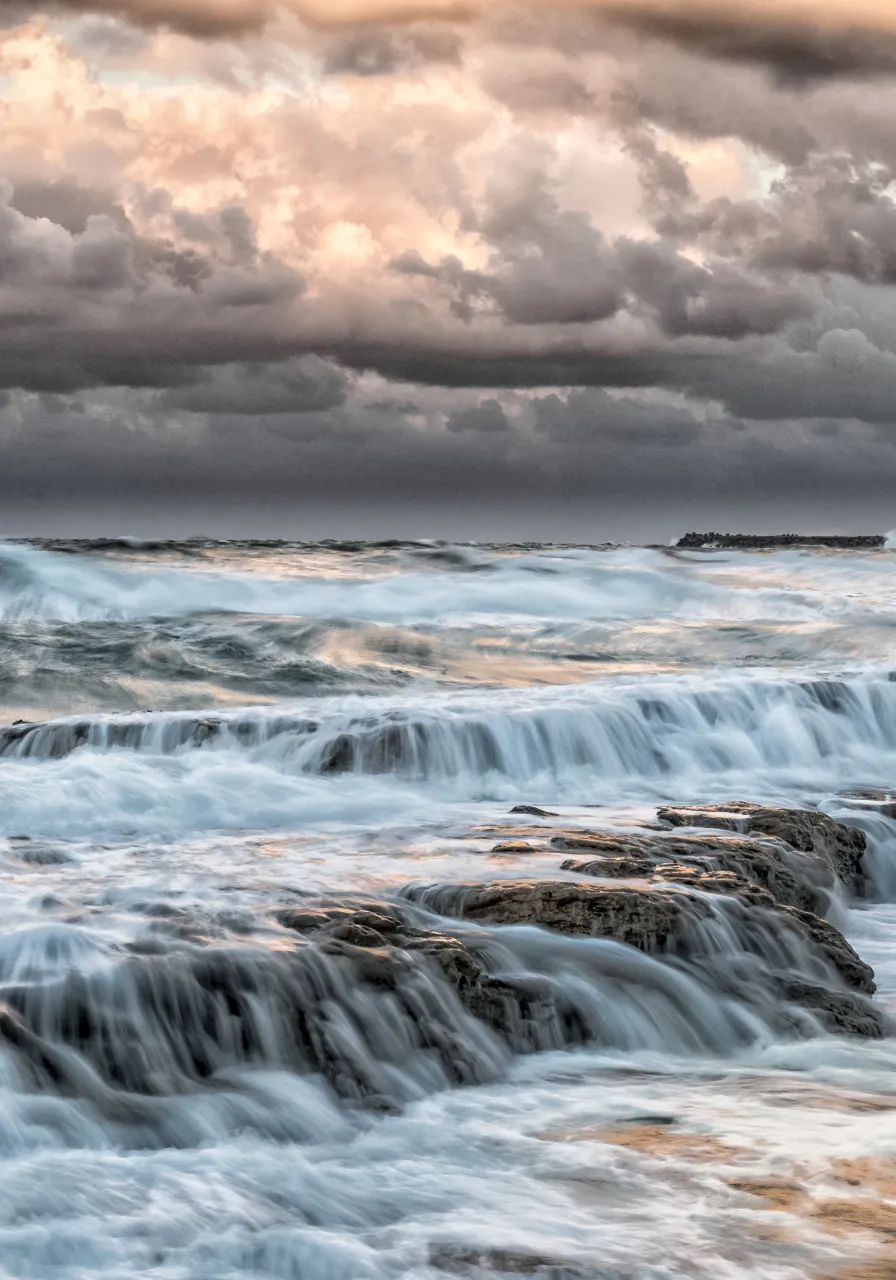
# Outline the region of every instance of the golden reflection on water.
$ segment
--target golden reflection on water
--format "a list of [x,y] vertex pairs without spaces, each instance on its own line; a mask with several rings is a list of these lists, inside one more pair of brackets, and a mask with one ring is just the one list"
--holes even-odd
[[[805,1251],[818,1268],[807,1266],[804,1274],[814,1280],[896,1280],[896,1119],[881,1122],[880,1136],[893,1135],[893,1152],[841,1154],[839,1143],[846,1131],[834,1118],[838,1114],[891,1115],[896,1114],[896,1092],[863,1092],[786,1075],[737,1074],[712,1082],[713,1096],[744,1099],[745,1109],[723,1107],[718,1116],[702,1114],[699,1124],[664,1116],[635,1117],[629,1120],[578,1123],[538,1132],[532,1136],[549,1143],[613,1146],[626,1150],[628,1159],[649,1161],[649,1178],[692,1186],[695,1198],[717,1200],[720,1213],[735,1215],[726,1224],[732,1250],[743,1252],[750,1240]],[[802,1109],[832,1112],[831,1154],[790,1156],[777,1127],[738,1121],[756,1102],[793,1109],[792,1122],[799,1123]]]

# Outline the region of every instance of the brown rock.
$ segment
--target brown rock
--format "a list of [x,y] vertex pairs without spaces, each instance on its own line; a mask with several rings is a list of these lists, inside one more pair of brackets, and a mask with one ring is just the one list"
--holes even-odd
[[593,852],[601,856],[584,863],[563,863],[563,869],[583,868],[584,874],[623,878],[627,876],[640,878],[654,873],[662,877],[667,864],[683,863],[701,871],[728,871],[765,889],[780,903],[814,911],[825,911],[830,895],[822,886],[832,880],[828,863],[822,859],[800,853],[780,840],[722,834],[701,836],[675,835],[666,833],[653,836],[630,835],[625,833],[565,832],[551,839],[552,846],[562,849]]
[[799,852],[815,855],[828,869],[830,875],[852,892],[860,891],[864,881],[862,859],[867,845],[864,833],[815,810],[769,807],[742,801],[692,807],[672,806],[658,809],[658,817],[672,826],[707,827],[747,834],[754,833],[782,841]]
[[[874,991],[873,973],[834,926],[814,914],[779,905],[764,889],[729,872],[702,872],[693,867],[673,865],[662,870],[668,881],[657,879],[646,888],[596,883],[512,880],[481,884],[442,885],[413,891],[412,895],[439,912],[496,924],[532,924],[570,935],[612,939],[651,954],[667,954],[693,965],[719,983],[721,989],[749,995],[750,984],[759,980],[771,995],[809,1009],[833,1030],[879,1038],[883,1033],[883,1016],[865,997]],[[737,907],[735,914],[726,911],[726,924],[736,935],[731,962],[709,942],[706,926],[716,913],[706,894],[721,895]],[[794,938],[793,965],[808,964],[808,972],[830,973],[829,981],[779,967],[781,931]],[[742,986],[740,955],[754,957],[752,974]]]
[[424,898],[438,908],[448,907],[469,920],[485,920],[498,924],[536,924],[570,935],[611,938],[635,946],[644,951],[664,951],[681,930],[686,919],[707,918],[711,913],[709,907],[698,898],[659,889],[646,891],[635,888],[551,881],[510,880],[486,884],[447,885],[431,899],[428,893]]
[[569,858],[563,862],[560,869],[583,875],[615,879],[638,879],[650,877],[657,871],[659,864],[650,857],[631,856],[608,857],[583,861]]

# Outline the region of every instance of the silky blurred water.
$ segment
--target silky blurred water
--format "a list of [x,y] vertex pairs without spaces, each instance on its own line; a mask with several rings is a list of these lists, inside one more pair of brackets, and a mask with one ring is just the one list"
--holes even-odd
[[494,929],[488,937],[518,965],[558,981],[609,1028],[601,1046],[515,1057],[488,1035],[475,1047],[481,1082],[454,1089],[423,1059],[390,1066],[403,1103],[389,1115],[345,1104],[322,1079],[284,1065],[262,978],[255,998],[265,1055],[234,1054],[201,1082],[181,1080],[161,1050],[166,1031],[138,1010],[145,966],[191,964],[200,953],[240,957],[263,974],[293,942],[271,922],[274,908],[309,897],[394,899],[407,884],[559,876],[557,851],[493,858],[495,840],[521,802],[553,809],[563,826],[641,831],[659,803],[738,799],[818,806],[867,830],[875,899],[838,907],[838,920],[877,975],[879,1003],[896,1012],[896,820],[858,806],[850,791],[896,785],[896,552],[679,553],[666,548],[232,543],[119,543],[0,544],[0,1000],[31,993],[62,1020],[74,992],[105,991],[119,1037],[154,1080],[145,1097],[100,1082],[72,1051],[57,1088],[33,1088],[14,1048],[0,1042],[0,1277],[316,1280],[515,1274],[609,1278],[857,1276],[886,1253],[887,1205],[896,1214],[896,1042],[781,1037],[757,1010],[724,999],[704,982],[616,944]]

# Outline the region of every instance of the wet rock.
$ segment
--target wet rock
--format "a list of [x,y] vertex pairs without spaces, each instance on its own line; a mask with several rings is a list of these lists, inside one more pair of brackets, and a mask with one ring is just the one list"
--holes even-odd
[[874,788],[866,788],[842,793],[852,808],[879,814],[890,819],[896,819],[896,798],[889,790]]
[[685,920],[707,918],[711,911],[700,899],[659,889],[646,891],[635,888],[552,881],[510,880],[484,884],[445,885],[422,891],[420,896],[426,904],[443,913],[496,924],[535,924],[570,935],[611,938],[635,946],[644,951],[664,951],[681,932]]
[[523,841],[505,841],[494,846],[491,852],[495,855],[526,854],[534,852],[534,848],[530,843]]
[[348,735],[339,735],[322,750],[319,767],[321,774],[343,773],[351,771],[354,767],[355,761],[355,741]]
[[[281,716],[238,720],[215,716],[170,715],[158,717],[148,710],[143,716],[99,716],[92,720],[53,720],[41,722],[16,722],[12,725],[0,726],[0,756],[39,759],[61,759],[86,746],[104,749],[140,749],[149,743],[155,751],[170,754],[186,746],[198,749],[228,734],[249,746],[283,734],[310,735],[317,727],[316,722]],[[339,744],[331,744],[335,753]]]
[[[778,914],[782,926],[795,931],[826,958],[851,989],[871,995],[875,990],[873,969],[862,960],[839,930],[819,915],[781,902],[765,889],[747,877],[732,871],[722,870],[704,870],[692,865],[670,863],[652,868],[651,884],[659,888],[666,884],[676,884],[704,893],[718,895]],[[578,862],[568,859],[560,868],[586,875],[606,875],[605,862]]]
[[[723,895],[756,905],[772,909],[779,905],[770,893],[752,881],[732,871],[720,870],[702,870],[698,867],[684,864],[669,863],[658,867],[650,866],[648,870],[629,870],[623,875],[649,877],[653,884],[675,883],[707,893]],[[602,862],[592,862],[578,863],[574,860],[568,860],[561,865],[561,869],[574,871],[580,874],[600,876],[606,875],[606,864]],[[625,867],[627,860],[619,858],[618,863]]]
[[[397,946],[359,946],[331,936],[314,945],[298,944],[292,952],[255,947],[186,947],[124,952],[119,962],[100,972],[67,971],[55,983],[8,985],[0,1015],[0,1047],[12,1049],[37,1089],[49,1089],[88,1100],[107,1114],[118,1113],[124,1104],[147,1112],[140,1098],[156,1098],[214,1086],[219,1073],[246,1066],[320,1076],[348,1102],[399,1105],[430,1090],[494,1080],[506,1066],[508,1046],[466,1007],[464,995],[488,1008],[487,982],[481,966],[465,947],[449,938],[431,937],[425,959]],[[538,1034],[517,1037],[520,1049],[562,1047],[553,1010]],[[525,1016],[519,999],[515,1016]]]
[[869,1002],[858,1001],[849,993],[842,992],[830,987],[812,983],[798,978],[787,978],[782,983],[782,996],[796,1004],[815,1013],[825,1025],[833,1031],[866,1039],[880,1039],[885,1031],[880,1011]]
[[872,995],[876,989],[873,969],[861,959],[843,935],[826,920],[812,913],[787,907],[780,909],[790,920],[831,962],[851,988]]
[[[524,1053],[587,1043],[590,1031],[551,981],[535,974],[492,976],[484,959],[485,942],[478,946],[447,931],[417,927],[395,907],[357,909],[325,905],[317,908],[281,911],[277,918],[286,927],[301,933],[323,948],[328,955],[350,961],[353,982],[362,987],[393,991],[399,999],[404,999],[411,975],[445,979],[450,989],[443,994],[457,996],[461,1008],[499,1036],[515,1052]],[[451,1069],[456,1076],[465,1055],[455,1030],[446,1040],[454,1046]],[[440,1020],[430,1015],[429,1032],[444,1050],[447,1032],[436,1030]],[[383,945],[374,948],[366,930],[378,932]],[[451,1019],[450,999],[441,1016]]]
[[656,860],[646,856],[640,857],[633,853],[629,856],[608,857],[584,861],[573,859],[567,859],[561,865],[561,870],[568,871],[583,875],[616,879],[648,878],[657,871],[658,864]]
[[43,845],[30,843],[18,853],[19,858],[22,863],[32,866],[59,866],[71,863],[73,859],[61,849]]
[[367,948],[385,946],[385,937],[376,930],[356,921],[336,925],[330,936],[340,941],[344,941],[354,946]]
[[456,1275],[476,1275],[484,1271],[506,1276],[523,1277],[537,1277],[541,1280],[611,1280],[610,1273],[582,1267],[579,1263],[524,1251],[489,1248],[474,1248],[448,1243],[440,1243],[429,1246],[429,1265],[438,1270]]
[[297,933],[308,934],[323,931],[331,933],[342,925],[355,925],[378,931],[381,935],[395,933],[402,925],[401,917],[383,905],[367,905],[359,907],[327,903],[286,909],[277,913],[277,920],[285,928]]
[[[783,999],[800,981],[815,994],[807,1007],[833,1030],[879,1036],[883,1034],[883,1015],[865,998],[875,991],[873,973],[834,926],[811,913],[778,904],[768,891],[730,872],[702,872],[693,867],[672,865],[663,869],[667,881],[656,880],[647,887],[569,882],[517,880],[478,884],[444,885],[408,892],[435,910],[479,922],[536,925],[568,935],[612,939],[653,955],[668,956],[693,968],[732,996],[752,998],[759,986],[771,1000]],[[709,896],[718,896],[720,916]],[[827,1002],[818,992],[832,991]]]
[[517,814],[541,817],[555,817],[559,816],[556,812],[545,810],[536,806],[523,804],[515,806],[510,810],[510,814]]
[[620,877],[644,877],[652,874],[663,875],[665,866],[683,863],[703,872],[726,871],[758,885],[782,904],[819,912],[826,911],[832,877],[826,860],[811,860],[780,840],[738,837],[731,835],[683,836],[667,834],[656,836],[644,836],[621,833],[565,833],[552,839],[551,844],[560,849],[593,852],[599,856],[585,863],[569,860],[562,864],[563,869],[583,869],[584,874]]
[[674,864],[663,868],[658,876],[654,877],[654,883],[675,883],[706,893],[722,895],[755,906],[774,909],[779,905],[770,893],[747,878],[732,871],[720,870],[703,871],[680,864]]
[[346,730],[321,745],[317,768],[322,774],[337,774],[351,772],[381,774],[396,771],[415,771],[426,748],[427,732],[425,724],[400,722],[383,724],[371,717],[365,717],[351,722]]
[[814,810],[771,807],[742,801],[692,807],[672,806],[658,809],[658,817],[673,827],[706,827],[748,834],[753,833],[779,840],[801,853],[814,855],[817,864],[827,868],[828,873],[853,893],[861,892],[865,879],[862,861],[866,846],[866,835],[858,829],[836,821],[825,814]]

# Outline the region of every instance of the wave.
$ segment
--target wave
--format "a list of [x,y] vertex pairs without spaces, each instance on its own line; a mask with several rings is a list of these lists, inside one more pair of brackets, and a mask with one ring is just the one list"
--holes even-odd
[[685,775],[695,766],[706,773],[738,767],[815,767],[833,759],[861,767],[883,753],[896,752],[896,681],[890,678],[824,679],[747,679],[728,676],[711,679],[676,678],[596,684],[557,690],[487,692],[474,698],[450,694],[355,700],[322,699],[319,714],[262,709],[218,714],[188,713],[84,717],[0,726],[0,756],[9,759],[59,759],[81,748],[103,751],[122,749],[166,755],[188,748],[266,748],[260,756],[305,773],[397,774],[419,780],[499,773],[523,783],[549,769],[561,776],[571,767],[592,765],[602,777]]
[[[352,619],[391,623],[458,621],[488,617],[566,621],[658,618],[751,620],[762,618],[794,621],[849,615],[867,607],[893,609],[892,598],[879,599],[879,570],[866,565],[867,586],[859,592],[863,572],[857,564],[822,564],[809,573],[801,560],[803,577],[793,584],[794,561],[783,558],[769,586],[757,586],[743,556],[731,571],[702,559],[687,559],[656,550],[627,548],[614,551],[566,550],[472,559],[467,549],[428,548],[424,567],[365,569],[367,576],[308,576],[295,561],[286,562],[278,576],[265,576],[256,562],[226,573],[213,566],[190,567],[148,562],[135,563],[86,557],[10,543],[0,544],[0,617],[10,623],[38,619],[48,621],[117,620],[213,612]],[[837,594],[848,584],[849,597]]]
[[799,791],[831,795],[850,785],[888,785],[896,773],[896,683],[886,679],[802,680],[721,678],[715,680],[667,679],[549,690],[391,699],[326,699],[309,706],[231,713],[77,718],[7,726],[0,731],[0,829],[10,833],[89,837],[121,830],[145,833],[298,826],[319,821],[401,821],[401,815],[432,815],[441,805],[490,800],[584,803],[703,799],[734,794],[769,798]]
[[[156,620],[0,623],[0,700],[9,707],[34,708],[53,707],[59,715],[84,709],[117,711],[179,708],[340,692],[367,692],[402,687],[414,677],[400,665],[418,661],[422,643],[412,634],[402,648],[400,638],[379,628],[352,635],[352,643],[341,643],[345,626],[325,627],[317,622],[249,615],[219,614]],[[337,642],[334,662],[321,652],[334,634]]]

